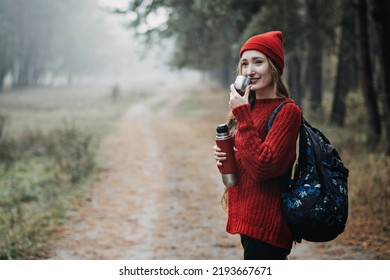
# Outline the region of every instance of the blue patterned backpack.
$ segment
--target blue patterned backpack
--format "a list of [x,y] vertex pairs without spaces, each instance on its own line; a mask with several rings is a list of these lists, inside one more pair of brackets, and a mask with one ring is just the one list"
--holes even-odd
[[[349,171],[344,165],[336,149],[332,146],[327,138],[317,129],[313,127],[302,117],[302,122],[300,130],[298,159],[295,165],[295,171],[292,172],[293,168],[285,175],[280,178],[281,190],[282,209],[284,217],[292,232],[296,242],[301,242],[302,239],[314,242],[324,242],[333,240],[344,231],[348,216],[348,179]],[[267,125],[267,132],[269,131],[276,116],[283,106],[289,102],[283,102],[274,110],[269,119]]]

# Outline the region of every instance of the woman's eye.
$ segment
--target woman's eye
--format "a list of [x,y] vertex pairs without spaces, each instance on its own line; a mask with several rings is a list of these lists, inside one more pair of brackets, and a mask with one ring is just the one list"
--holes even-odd
[[263,62],[261,60],[257,60],[256,62],[255,60],[255,64],[259,65],[260,64]]

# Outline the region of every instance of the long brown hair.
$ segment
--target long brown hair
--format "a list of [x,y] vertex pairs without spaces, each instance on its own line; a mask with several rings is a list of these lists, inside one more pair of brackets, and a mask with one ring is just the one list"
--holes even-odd
[[[273,90],[276,96],[289,98],[290,96],[289,90],[282,78],[279,70],[270,58],[267,57],[268,63],[269,63],[273,86]],[[237,123],[234,116],[231,110],[226,117],[228,126],[231,133],[233,135],[235,134],[236,130]],[[227,210],[227,188],[225,188],[224,192],[221,199],[221,204],[224,209]],[[256,99],[256,93],[253,91],[251,91],[248,98],[249,103],[253,109]],[[242,61],[241,59],[236,70],[237,74],[242,74]]]

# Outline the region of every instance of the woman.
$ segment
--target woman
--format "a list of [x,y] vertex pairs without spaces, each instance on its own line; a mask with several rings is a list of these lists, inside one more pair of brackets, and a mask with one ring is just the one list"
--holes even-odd
[[[286,173],[296,159],[295,149],[301,121],[301,111],[295,103],[286,104],[277,115],[269,132],[266,135],[266,123],[272,112],[279,104],[287,100],[293,102],[289,97],[289,92],[281,78],[284,67],[284,55],[282,41],[282,33],[278,31],[272,31],[251,37],[245,42],[240,51],[239,74],[249,77],[252,82],[241,96],[232,84],[229,104],[231,111],[228,117],[228,124],[235,140],[235,155],[238,167],[238,181],[236,185],[225,190],[228,219],[226,228],[228,233],[241,235],[241,241],[244,251],[244,259],[286,259],[292,247],[293,237],[281,213],[280,187],[278,183],[278,177]],[[215,144],[213,148],[217,166],[222,166],[226,156]]]

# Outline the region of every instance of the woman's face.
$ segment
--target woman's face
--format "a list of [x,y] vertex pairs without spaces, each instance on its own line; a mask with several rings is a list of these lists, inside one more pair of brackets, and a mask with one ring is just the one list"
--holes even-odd
[[248,50],[243,53],[241,59],[241,74],[248,77],[252,79],[251,90],[258,93],[262,92],[268,94],[273,92],[273,88],[272,77],[269,64],[268,59],[264,54],[256,50]]

